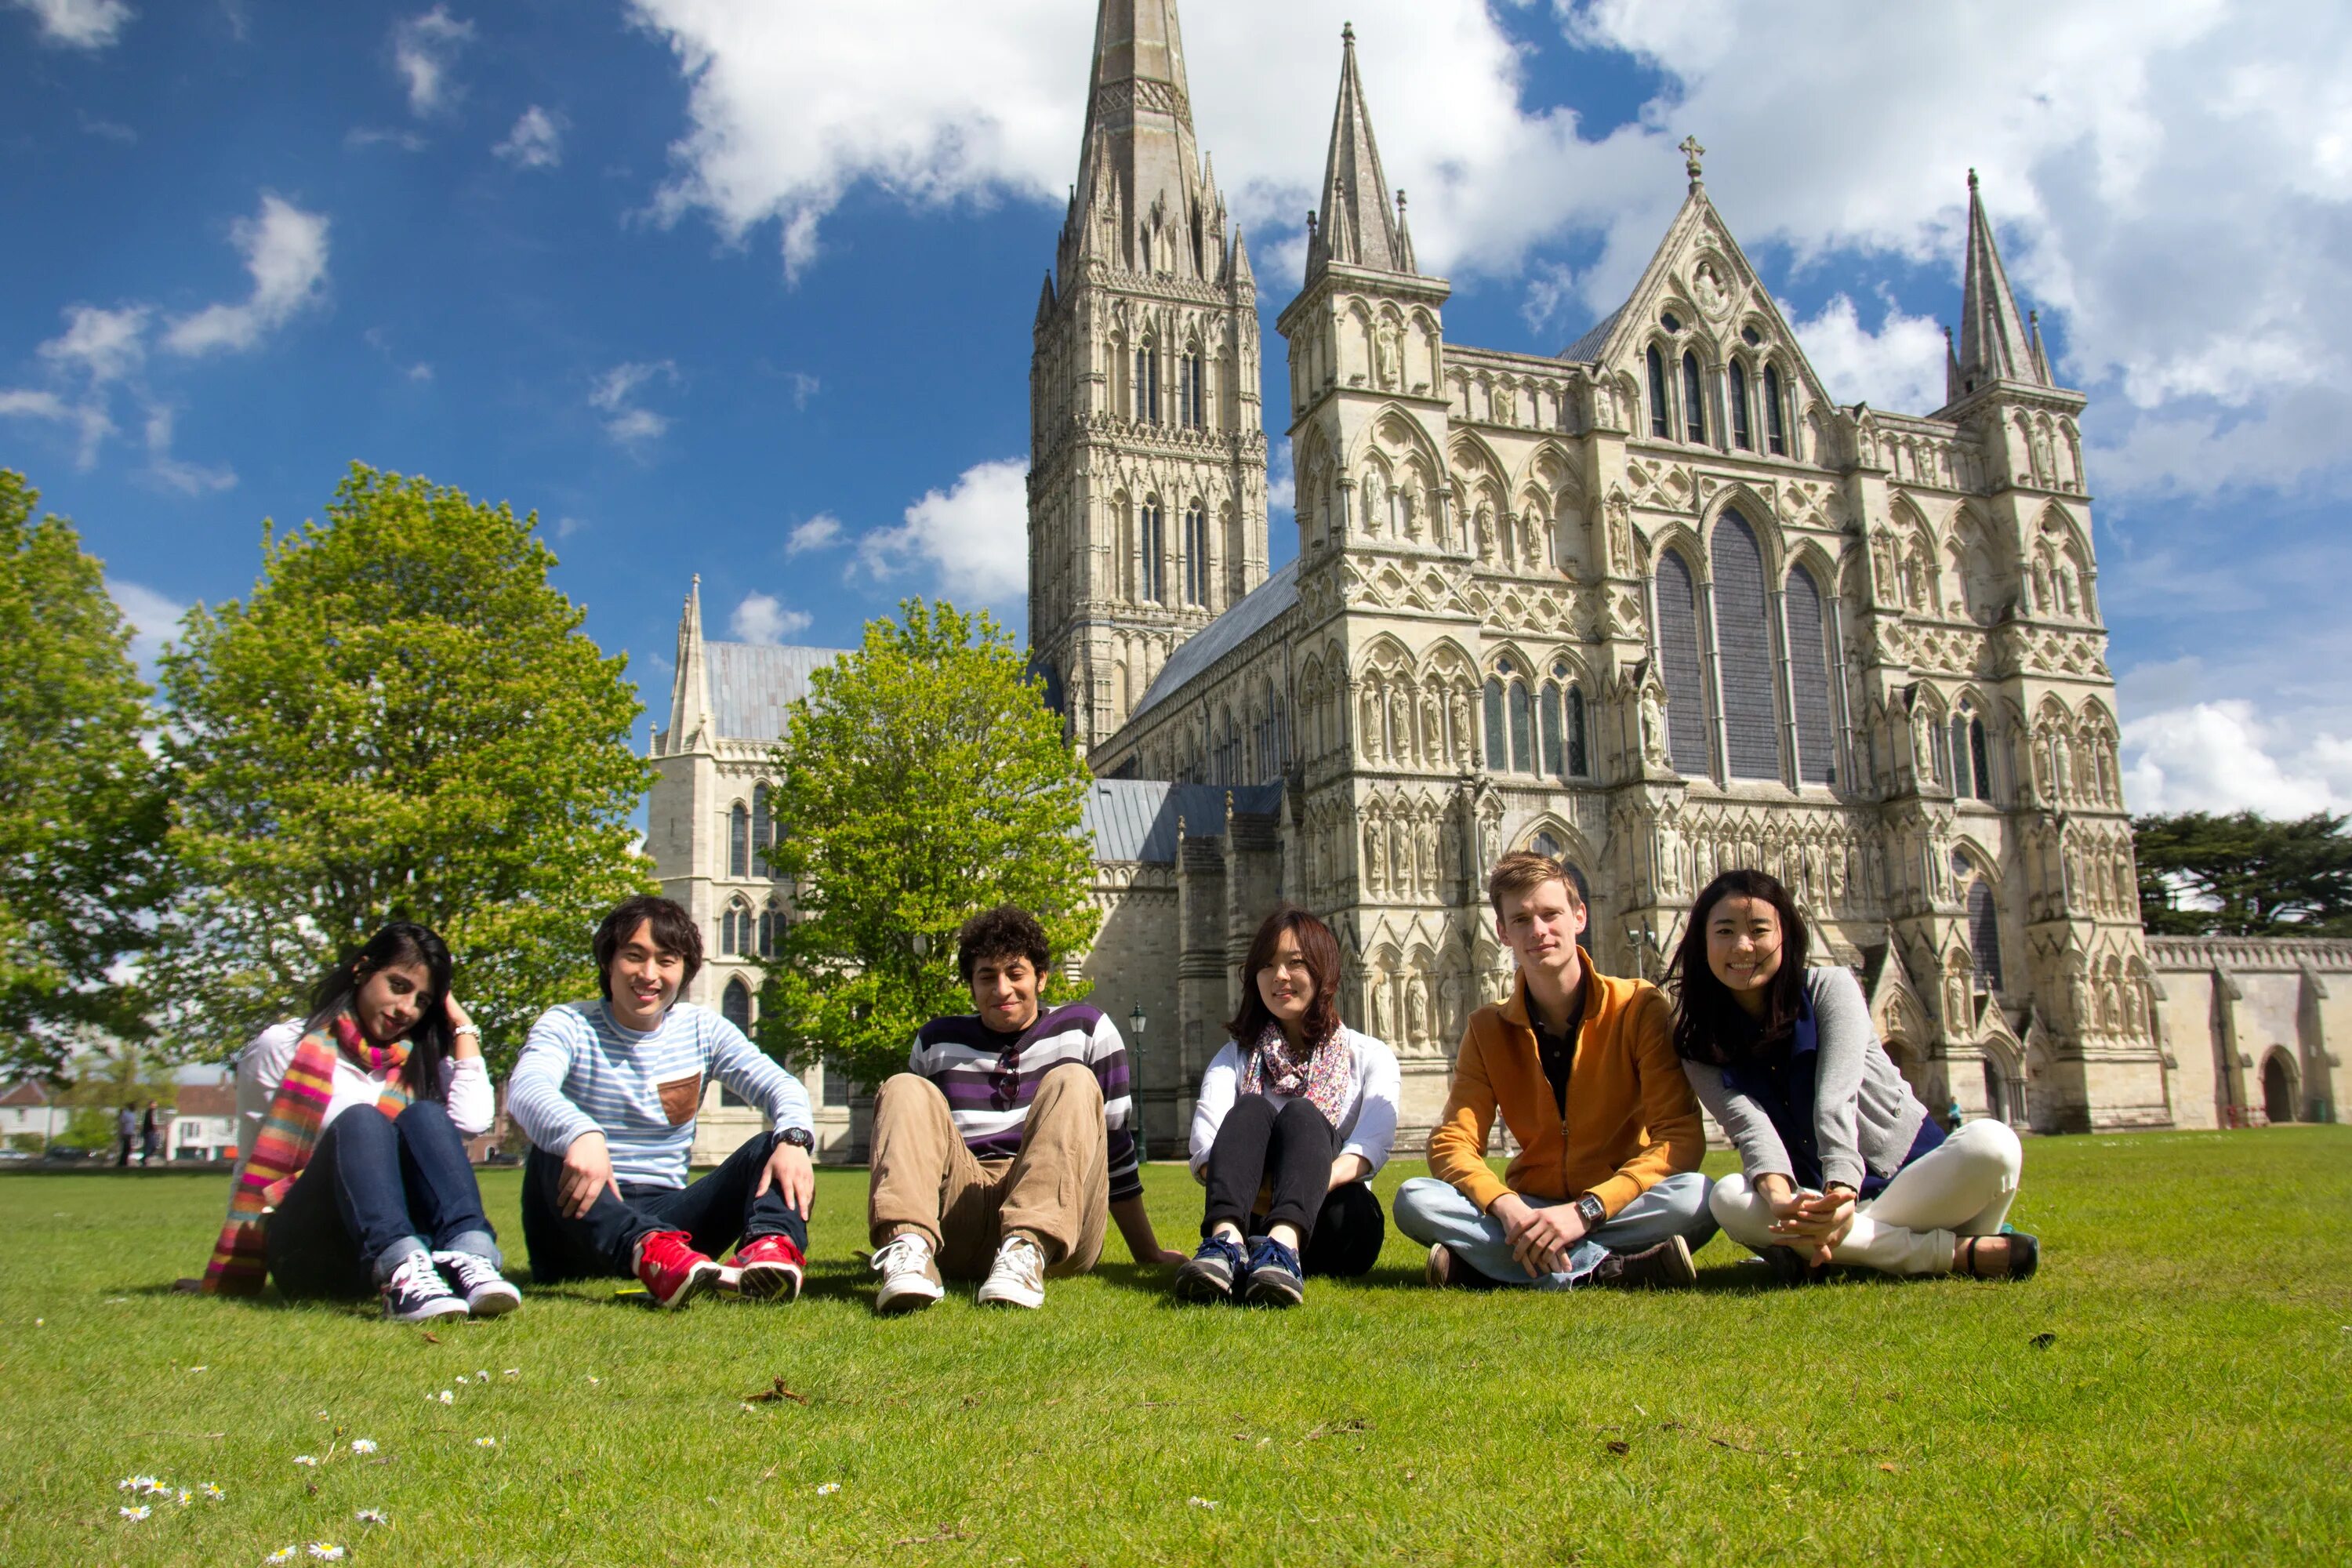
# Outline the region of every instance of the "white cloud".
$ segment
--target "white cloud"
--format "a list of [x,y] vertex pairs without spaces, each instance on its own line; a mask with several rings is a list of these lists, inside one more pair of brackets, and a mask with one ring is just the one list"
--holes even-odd
[[1874,408],[1917,413],[1937,407],[1945,402],[1947,350],[1940,325],[1927,317],[1906,315],[1890,300],[1885,300],[1880,327],[1874,333],[1864,326],[1853,300],[1843,292],[1832,298],[1811,321],[1796,321],[1785,301],[1780,306],[1806,355],[1832,397],[1843,405],[1867,401]]
[[566,124],[562,116],[553,115],[536,104],[528,107],[514,125],[507,138],[493,148],[493,154],[522,169],[555,168],[562,163],[562,136]]
[[674,362],[666,360],[657,362],[633,362],[616,365],[597,379],[589,395],[590,405],[605,416],[604,430],[614,442],[636,454],[666,434],[671,423],[667,416],[638,405],[635,400],[640,388],[658,376],[675,387],[679,379]]
[[839,519],[829,513],[820,513],[798,524],[790,531],[784,551],[788,557],[809,551],[829,548],[839,542],[844,528]]
[[420,152],[429,144],[424,136],[409,129],[394,127],[354,127],[345,137],[346,146],[362,148],[381,144],[388,144],[408,152]]
[[79,303],[67,309],[68,329],[58,337],[41,344],[37,353],[52,364],[81,371],[94,385],[116,381],[138,369],[144,359],[144,333],[151,311],[145,305],[131,305],[113,311]]
[[226,465],[206,466],[174,458],[172,451],[176,411],[168,406],[157,405],[149,408],[143,432],[149,458],[149,473],[161,484],[184,494],[194,495],[216,492],[233,488],[238,480],[234,469]]
[[806,629],[813,618],[806,612],[784,609],[778,599],[769,595],[754,592],[747,595],[730,616],[730,629],[736,640],[772,647]]
[[930,490],[906,510],[901,525],[870,532],[860,541],[856,564],[879,580],[901,575],[922,564],[931,567],[940,585],[950,595],[993,605],[1018,601],[1027,590],[1026,459],[1010,458],[981,463],[964,471],[949,491]]
[[217,350],[242,351],[254,347],[263,335],[324,299],[329,249],[329,219],[303,210],[273,194],[265,193],[257,216],[233,225],[232,237],[253,280],[253,290],[244,302],[216,304],[173,322],[164,336],[164,345],[176,353],[196,355]]
[[793,405],[796,411],[803,410],[820,390],[821,383],[815,375],[794,370],[786,374],[791,389]]
[[39,21],[43,43],[90,50],[103,49],[117,42],[121,32],[137,13],[123,0],[7,0],[16,8],[29,13]]
[[458,52],[476,37],[473,23],[451,18],[445,5],[436,5],[431,11],[399,21],[392,32],[392,46],[394,68],[404,84],[411,111],[420,117],[434,114],[456,98],[458,90],[447,76]]
[[156,658],[189,606],[142,584],[109,575],[104,583],[107,590],[132,630],[131,653],[144,679],[152,681]]
[[2134,813],[2228,812],[2249,810],[2272,817],[2295,817],[2319,811],[2352,811],[2352,739],[2265,721],[2245,700],[2221,700],[2166,709],[2126,722],[2122,729],[2125,797]]
[[555,536],[560,540],[567,540],[587,526],[583,521],[574,516],[565,515],[559,518],[554,526]]
[[14,417],[71,426],[77,435],[76,468],[86,472],[94,467],[100,447],[117,431],[101,395],[93,393],[78,401],[69,401],[51,390],[33,388],[0,388],[0,417]]

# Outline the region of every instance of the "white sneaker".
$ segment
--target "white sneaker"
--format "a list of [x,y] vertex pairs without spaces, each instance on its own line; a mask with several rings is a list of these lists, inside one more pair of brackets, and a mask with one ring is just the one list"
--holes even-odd
[[976,1295],[980,1304],[1003,1304],[1034,1310],[1043,1304],[1045,1259],[1041,1247],[1028,1236],[1015,1233],[1001,1243],[990,1273]]
[[424,1321],[444,1316],[463,1315],[467,1311],[466,1302],[452,1291],[438,1272],[430,1253],[420,1247],[409,1253],[381,1287],[384,1315],[390,1321],[407,1322]]
[[502,1315],[521,1305],[519,1290],[488,1258],[461,1251],[436,1251],[431,1259],[465,1299],[467,1310],[475,1317],[488,1318]]
[[943,1294],[943,1283],[933,1258],[931,1245],[925,1237],[912,1231],[899,1234],[873,1254],[869,1267],[883,1277],[875,1300],[876,1311],[886,1315],[922,1310],[940,1300]]

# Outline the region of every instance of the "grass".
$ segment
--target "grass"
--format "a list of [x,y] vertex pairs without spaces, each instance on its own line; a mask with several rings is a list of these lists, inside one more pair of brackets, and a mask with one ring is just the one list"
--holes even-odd
[[[791,1308],[708,1301],[665,1318],[594,1286],[532,1293],[514,1318],[424,1333],[352,1310],[178,1297],[169,1282],[201,1267],[226,1192],[219,1175],[20,1174],[0,1183],[15,1222],[0,1266],[0,1562],[256,1563],[289,1542],[341,1542],[352,1563],[1462,1563],[2342,1561],[2352,1540],[2352,1130],[2328,1127],[2033,1141],[2015,1221],[2044,1238],[2043,1272],[2027,1285],[1861,1279],[1792,1293],[1754,1290],[1741,1250],[1719,1238],[1700,1254],[1701,1290],[1646,1296],[1438,1295],[1419,1288],[1417,1251],[1396,1237],[1370,1281],[1315,1284],[1291,1314],[1172,1308],[1160,1276],[1109,1261],[1091,1279],[1053,1282],[1041,1314],[983,1312],[957,1294],[926,1315],[877,1321],[861,1264],[864,1173],[822,1173],[810,1295]],[[226,1495],[126,1522],[115,1481],[140,1472]],[[1152,1167],[1148,1194],[1163,1237],[1192,1234],[1198,1192],[1180,1167]],[[493,1219],[520,1250],[515,1175],[486,1173]],[[744,1403],[779,1380],[807,1402]],[[1381,1180],[1384,1196],[1419,1163],[1401,1160]]]

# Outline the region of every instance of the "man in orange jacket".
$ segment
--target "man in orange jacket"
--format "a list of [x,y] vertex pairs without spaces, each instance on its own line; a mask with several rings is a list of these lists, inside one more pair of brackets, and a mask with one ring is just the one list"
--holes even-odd
[[[1502,858],[1488,879],[1498,939],[1513,952],[1518,972],[1511,1000],[1474,1013],[1462,1042],[1444,1113],[1427,1142],[1431,1176],[1404,1183],[1393,1204],[1398,1229],[1429,1247],[1426,1278],[1434,1285],[1517,1285],[1558,1289],[1588,1283],[1630,1288],[1688,1285],[1696,1279],[1689,1254],[1712,1236],[1700,1113],[1672,1043],[1672,1006],[1654,984],[1598,974],[1578,941],[1589,919],[1580,896],[1560,862],[1527,851]],[[1486,1145],[1497,1110],[1521,1150],[1499,1179],[1485,1161]]]

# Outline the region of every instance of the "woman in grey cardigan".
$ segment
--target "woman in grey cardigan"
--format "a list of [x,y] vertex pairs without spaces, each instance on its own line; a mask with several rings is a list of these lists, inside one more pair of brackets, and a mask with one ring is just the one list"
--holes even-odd
[[1828,1264],[1866,1267],[1895,1274],[2027,1279],[2038,1266],[2038,1239],[2001,1228],[2018,1185],[2022,1153],[2016,1135],[2000,1121],[1979,1120],[1947,1136],[1904,1081],[1877,1038],[1856,978],[1844,967],[1807,967],[1807,926],[1784,886],[1764,872],[1734,869],[1714,879],[1695,901],[1676,957],[1676,1047],[1696,1095],[1739,1150],[1744,1173],[1716,1183],[1709,1207],[1724,1232],[1761,1255],[1783,1280],[1801,1280]]

